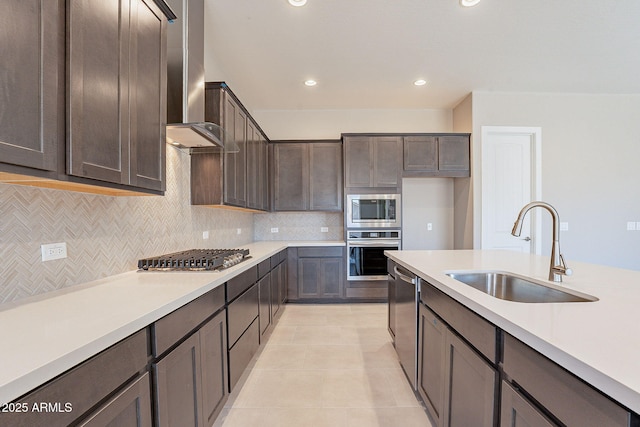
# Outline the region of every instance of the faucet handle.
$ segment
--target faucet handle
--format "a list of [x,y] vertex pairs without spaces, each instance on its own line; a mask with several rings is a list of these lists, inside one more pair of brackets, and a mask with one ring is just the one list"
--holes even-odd
[[560,259],[561,265],[557,265],[553,267],[553,269],[556,273],[568,276],[570,276],[574,273],[572,269],[567,267],[564,258],[562,254],[559,255]]

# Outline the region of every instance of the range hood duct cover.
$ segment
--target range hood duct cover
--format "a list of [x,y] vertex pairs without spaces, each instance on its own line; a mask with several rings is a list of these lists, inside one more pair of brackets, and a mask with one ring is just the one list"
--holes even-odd
[[237,145],[218,124],[204,122],[204,0],[167,0],[171,8],[180,16],[169,24],[167,34],[167,113],[166,139],[168,143],[177,148],[188,150],[190,154],[213,152],[233,153],[239,150]]

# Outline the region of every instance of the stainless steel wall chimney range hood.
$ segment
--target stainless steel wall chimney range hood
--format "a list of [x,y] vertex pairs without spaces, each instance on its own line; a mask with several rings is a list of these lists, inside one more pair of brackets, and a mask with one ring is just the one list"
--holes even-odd
[[238,147],[219,125],[204,121],[204,0],[167,0],[168,5],[178,14],[177,19],[169,23],[167,35],[167,118],[166,135],[167,143],[178,148],[188,150],[191,154],[207,152],[238,152]]

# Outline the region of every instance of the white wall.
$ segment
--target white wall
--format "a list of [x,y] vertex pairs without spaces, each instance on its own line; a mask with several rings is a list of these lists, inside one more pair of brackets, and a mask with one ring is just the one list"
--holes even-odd
[[[402,183],[402,219],[403,223],[402,248],[408,250],[426,250],[453,249],[454,223],[453,213],[454,209],[453,200],[453,178],[403,178]],[[429,222],[432,226],[432,230],[427,230]]]
[[[640,270],[640,231],[626,231],[627,221],[640,221],[640,194],[636,187],[640,179],[640,95],[600,95],[473,92],[473,132],[476,136],[473,154],[474,205],[479,206],[480,147],[479,140],[481,126],[538,126],[542,128],[542,198],[556,207],[563,222],[569,222],[569,230],[561,232],[561,247],[567,261],[575,260]],[[551,234],[549,216],[543,214],[543,252],[548,253]],[[477,225],[474,229],[474,244],[478,246],[480,230]],[[480,224],[479,212],[474,212],[474,224]]]
[[452,110],[423,109],[419,110],[366,110],[254,110],[252,114],[270,139],[276,140],[287,139],[339,139],[342,133],[372,133],[376,132],[385,133],[422,132],[450,132],[452,128]]

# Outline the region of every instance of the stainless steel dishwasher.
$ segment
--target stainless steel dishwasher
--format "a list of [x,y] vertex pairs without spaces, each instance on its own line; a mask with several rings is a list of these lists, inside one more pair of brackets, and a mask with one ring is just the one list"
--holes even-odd
[[400,363],[413,389],[416,390],[417,378],[417,345],[418,337],[417,333],[419,293],[418,278],[411,272],[397,265],[394,265],[393,274],[396,292],[395,291],[396,301],[395,320],[396,324],[395,339],[396,351],[399,357]]

